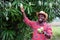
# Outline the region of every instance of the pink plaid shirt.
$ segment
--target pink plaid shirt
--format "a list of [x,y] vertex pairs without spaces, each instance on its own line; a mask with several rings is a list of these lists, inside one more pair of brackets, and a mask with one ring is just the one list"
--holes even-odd
[[33,35],[32,40],[48,40],[46,36],[43,34],[38,33],[37,30],[38,28],[43,27],[45,32],[51,36],[52,36],[52,30],[50,26],[50,24],[49,26],[46,22],[42,24],[44,25],[41,26],[37,23],[39,22],[29,20],[26,16],[24,19],[24,22],[31,27],[33,31]]

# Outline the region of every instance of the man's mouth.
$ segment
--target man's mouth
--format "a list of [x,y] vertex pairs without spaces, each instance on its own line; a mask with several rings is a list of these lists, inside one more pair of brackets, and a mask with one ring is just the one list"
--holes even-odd
[[42,21],[42,19],[39,19],[39,21]]

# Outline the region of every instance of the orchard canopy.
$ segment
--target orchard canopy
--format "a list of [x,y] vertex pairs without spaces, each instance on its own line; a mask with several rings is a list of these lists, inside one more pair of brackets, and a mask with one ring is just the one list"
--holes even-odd
[[43,11],[45,11],[48,15],[48,22],[51,22],[54,18],[59,17],[60,19],[60,0],[0,0],[0,40],[30,40],[31,38],[32,32],[31,28],[26,25],[23,21],[23,17],[20,10],[20,4],[22,3],[24,7],[25,11],[25,12],[27,16],[30,20],[37,20],[36,12]]

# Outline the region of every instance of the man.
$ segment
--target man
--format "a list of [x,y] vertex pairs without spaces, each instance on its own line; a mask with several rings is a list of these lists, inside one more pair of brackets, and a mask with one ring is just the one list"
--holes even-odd
[[52,30],[49,24],[46,23],[46,22],[48,15],[43,11],[37,12],[38,20],[39,21],[33,21],[29,20],[24,11],[24,9],[25,8],[21,7],[20,8],[24,19],[22,20],[33,29],[33,35],[32,40],[46,40],[51,39],[52,34]]

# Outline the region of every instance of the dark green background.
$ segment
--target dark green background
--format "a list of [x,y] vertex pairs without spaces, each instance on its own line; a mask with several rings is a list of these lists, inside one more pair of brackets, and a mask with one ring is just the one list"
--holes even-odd
[[[32,31],[31,28],[26,25],[23,21],[23,17],[21,13],[20,8],[19,7],[21,2],[24,6],[25,12],[27,16],[30,20],[37,20],[36,12],[42,11],[41,10],[46,12],[48,15],[48,21],[46,22],[51,22],[54,18],[59,17],[60,17],[60,0],[0,0],[0,40],[31,40],[32,35]],[[31,4],[32,5],[29,4],[30,2]],[[39,5],[39,3],[40,3],[40,4]]]

